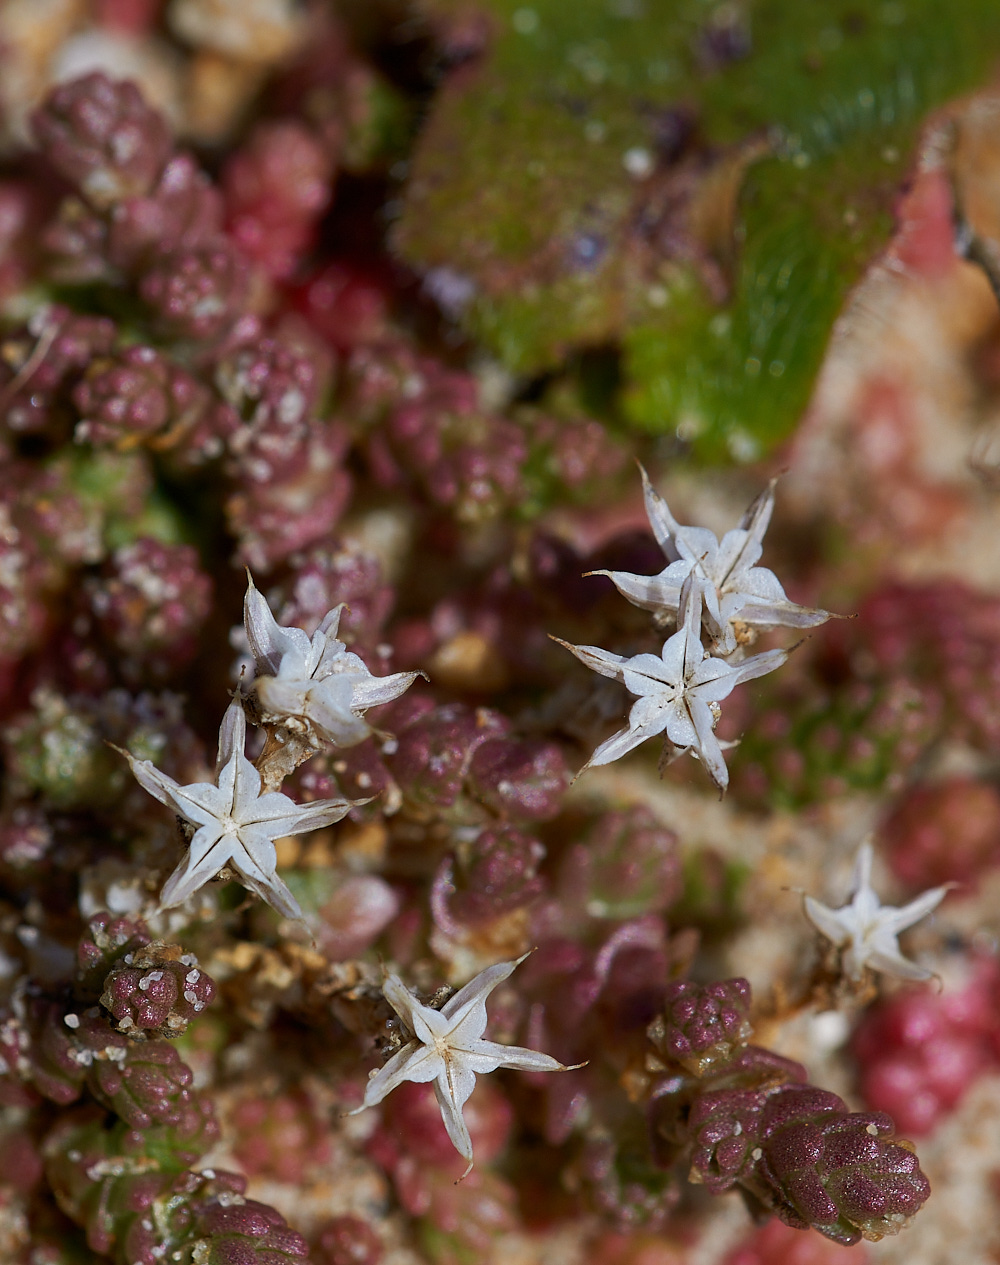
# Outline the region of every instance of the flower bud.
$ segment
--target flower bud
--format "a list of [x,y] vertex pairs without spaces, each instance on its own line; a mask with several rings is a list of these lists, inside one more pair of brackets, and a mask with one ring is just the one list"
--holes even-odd
[[129,81],[113,81],[98,71],[54,88],[32,117],[32,127],[37,144],[56,170],[79,188],[93,206],[103,210],[126,196],[146,193],[155,182],[172,149],[172,137],[161,114],[147,106],[137,86]]

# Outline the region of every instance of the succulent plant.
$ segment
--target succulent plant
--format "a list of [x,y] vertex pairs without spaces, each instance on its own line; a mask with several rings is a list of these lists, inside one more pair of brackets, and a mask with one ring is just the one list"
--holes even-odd
[[[966,1164],[927,1181],[909,1141],[944,1121],[968,1144],[964,1111],[1000,1058],[990,906],[997,835],[998,645],[988,495],[966,496],[969,464],[989,489],[998,354],[987,278],[998,292],[992,99],[966,97],[997,59],[1000,23],[983,0],[960,0],[946,22],[927,0],[849,13],[838,0],[679,6],[660,0],[333,4],[333,0],[96,0],[88,6],[0,6],[0,867],[0,1253],[14,1265],[368,1265],[413,1255],[440,1265],[494,1265],[516,1253],[611,1265],[719,1261],[715,1197],[737,1192],[764,1230],[746,1243],[747,1262],[817,1255],[906,1229],[916,1262],[938,1209],[971,1208],[947,1183],[988,1181]],[[855,1112],[782,1053],[816,1038],[838,1089],[854,1080],[866,1108]],[[866,843],[848,903],[837,904],[846,822],[871,821],[886,873]],[[785,439],[813,400],[783,463],[738,470]],[[814,391],[833,321],[860,280],[821,382]],[[891,974],[944,984],[896,990]],[[215,1146],[245,1172],[215,1169]],[[643,743],[662,734],[661,768]]]

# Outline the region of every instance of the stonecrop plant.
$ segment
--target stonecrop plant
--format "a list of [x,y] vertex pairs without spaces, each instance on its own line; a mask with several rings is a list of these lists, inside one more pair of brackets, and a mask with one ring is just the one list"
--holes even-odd
[[[980,1126],[998,1107],[1000,624],[988,454],[1000,373],[1000,325],[990,289],[996,97],[974,94],[1000,52],[996,6],[958,0],[945,23],[933,6],[755,3],[269,0],[95,0],[47,4],[0,4],[0,1265],[760,1265],[941,1259],[940,1244],[993,1252],[996,1156]],[[974,424],[977,461],[938,479],[930,453],[955,453]]]

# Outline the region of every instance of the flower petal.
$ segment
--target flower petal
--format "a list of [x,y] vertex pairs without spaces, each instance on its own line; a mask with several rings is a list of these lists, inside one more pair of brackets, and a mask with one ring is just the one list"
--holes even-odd
[[363,1102],[364,1107],[376,1106],[390,1093],[405,1082],[426,1083],[437,1078],[443,1071],[443,1060],[434,1048],[412,1040],[388,1060],[367,1082]]
[[870,948],[866,954],[866,962],[873,969],[905,980],[920,981],[932,978],[933,972],[910,961],[901,955],[897,948]]
[[385,677],[376,677],[369,674],[367,678],[352,678],[351,708],[356,711],[361,711],[390,702],[401,696],[421,673],[417,671],[393,673]]
[[304,665],[310,651],[310,639],[303,630],[296,628],[285,628],[278,625],[265,598],[256,588],[248,571],[248,587],[244,602],[244,622],[247,635],[258,673],[276,675],[286,656]]
[[624,667],[628,661],[621,656],[610,653],[598,647],[586,645],[574,645],[550,634],[550,638],[570,651],[586,666],[597,673],[622,682]]
[[[257,803],[264,806],[259,817],[255,816],[245,824],[252,827],[259,825],[263,826],[271,838],[275,839],[291,835],[299,835],[340,821],[353,808],[370,802],[370,798],[357,800],[336,799],[320,800],[298,805],[278,791],[260,797]],[[265,802],[278,795],[287,802],[288,808],[284,815],[269,815],[277,809]]]
[[326,614],[313,636],[309,664],[311,675],[319,679],[338,669],[337,664],[344,657],[346,646],[337,636],[342,613],[347,603],[341,603]]
[[683,704],[667,693],[657,695],[651,695],[639,698],[633,705],[629,714],[629,728],[635,732],[641,733],[644,739],[657,736],[670,726],[671,719],[684,710]]
[[666,736],[674,746],[686,749],[697,746],[699,741],[697,730],[690,714],[690,700],[685,704],[678,706],[671,714],[665,728]]
[[269,797],[260,795],[261,785],[261,777],[259,771],[246,757],[242,749],[234,753],[233,758],[219,774],[219,789],[226,789],[232,784],[232,802],[230,811],[235,821],[257,820],[256,814],[261,803]]
[[230,860],[238,842],[231,836],[223,836],[215,841],[213,845],[205,849],[199,859],[195,860],[196,853],[193,849],[188,852],[165,883],[160,895],[160,909],[167,909],[181,904],[214,877]]
[[720,589],[736,587],[738,576],[745,570],[750,569],[762,554],[762,545],[741,527],[726,532],[721,541],[719,547],[715,577],[716,584]]
[[216,766],[217,780],[219,772],[229,763],[235,753],[243,754],[245,749],[246,722],[245,713],[241,702],[237,699],[233,699],[225,712],[220,726]]
[[473,1156],[472,1143],[463,1115],[463,1106],[475,1088],[476,1076],[472,1070],[459,1065],[455,1059],[446,1060],[441,1073],[435,1081],[435,1092],[447,1133],[457,1151],[468,1161],[471,1169]]
[[[499,984],[506,980],[527,956],[527,954],[517,959],[498,963],[486,968],[453,995],[441,1009],[441,1013],[449,1022],[449,1031],[455,1040],[459,1032],[467,1039],[479,1038],[485,1029],[487,1020],[485,1001]],[[473,1015],[480,1026],[471,1038],[468,1022]]]
[[293,676],[285,674],[281,676],[265,675],[258,675],[253,686],[265,718],[281,720],[290,716],[304,717],[307,709],[309,697],[316,683],[304,676]]
[[275,872],[277,861],[277,852],[274,839],[282,836],[267,826],[249,823],[240,827],[236,836],[239,845],[234,857],[237,861],[241,855],[246,857],[245,869],[252,874],[260,873],[266,875]]
[[679,614],[681,625],[680,631],[684,637],[683,647],[684,655],[684,679],[688,679],[705,657],[704,649],[701,642],[701,630],[703,603],[703,584],[695,579],[693,571],[688,577],[681,591]]
[[634,695],[641,696],[666,693],[671,695],[681,688],[681,676],[673,673],[674,663],[665,663],[662,656],[649,653],[641,653],[630,658],[623,663],[622,680],[627,690]]
[[732,675],[726,678],[730,683],[729,690],[737,685],[762,676],[776,669],[786,662],[790,651],[782,649],[775,649],[751,657],[736,665],[732,665]]
[[947,884],[927,891],[903,907],[883,907],[879,912],[879,925],[894,935],[911,926],[935,909],[953,885]]
[[607,576],[624,597],[638,607],[652,611],[676,612],[679,602],[680,585],[667,575],[677,566],[683,567],[686,573],[692,564],[685,562],[673,564],[665,571],[653,576],[643,576],[621,571],[598,570],[586,574]]
[[441,1012],[422,1004],[397,976],[389,974],[383,985],[383,995],[414,1035],[417,1040],[431,1047],[435,1047],[436,1043],[447,1038],[450,1031],[451,1025]]
[[743,515],[739,527],[747,532],[750,538],[760,544],[766,532],[770,522],[774,506],[777,478],[772,478],[765,489],[755,498]]
[[685,659],[687,644],[687,634],[683,627],[665,640],[661,649],[660,656],[663,663],[662,678],[678,685],[684,681]]
[[805,911],[808,918],[819,932],[837,946],[844,945],[851,937],[851,932],[840,911],[833,910],[809,896],[804,896],[804,903]]
[[719,791],[724,792],[728,785],[729,775],[722,750],[714,731],[715,719],[706,702],[696,697],[688,700],[688,708],[697,736],[697,743],[692,745]]
[[[736,586],[736,577],[754,565],[762,554],[762,542],[773,512],[776,480],[772,479],[767,486],[755,499],[744,514],[738,527],[725,535],[720,545],[717,579],[720,588]],[[732,578],[732,586],[728,583]]]
[[648,519],[655,538],[669,561],[673,562],[681,558],[675,543],[675,533],[680,530],[680,526],[673,517],[665,501],[654,489],[644,467],[638,463],[643,485],[644,503]]
[[859,847],[852,870],[851,889],[852,895],[864,891],[871,890],[871,881],[874,853],[871,843],[866,840]]
[[234,854],[231,862],[232,868],[236,870],[244,886],[253,892],[275,910],[282,917],[293,920],[302,920],[303,913],[295,897],[281,878],[274,872],[257,874],[255,865],[252,871],[247,863],[249,855],[246,851]]
[[363,741],[371,734],[371,726],[354,711],[354,677],[336,674],[314,684],[307,697],[304,714],[323,738],[337,747],[351,747]]
[[478,1074],[485,1074],[500,1068],[506,1068],[525,1071],[548,1071],[569,1070],[561,1062],[549,1055],[523,1047],[506,1045],[489,1041],[479,1041],[470,1051],[463,1053],[463,1060]]
[[591,767],[596,767],[608,764],[617,760],[629,753],[647,739],[650,735],[644,732],[625,727],[600,744],[588,761],[582,766],[580,773]]
[[202,826],[216,821],[220,813],[228,811],[227,797],[215,786],[210,783],[196,783],[181,787],[176,781],[160,771],[149,760],[136,760],[128,751],[123,751],[138,782],[147,792],[194,824]]
[[758,627],[771,627],[776,626],[798,628],[811,628],[819,626],[834,617],[832,613],[820,608],[808,608],[797,605],[789,601],[765,601],[749,599],[743,604],[738,616],[747,624]]
[[387,973],[382,985],[383,995],[406,1026],[411,1032],[415,1031],[414,1011],[422,1005],[405,985],[398,975]]

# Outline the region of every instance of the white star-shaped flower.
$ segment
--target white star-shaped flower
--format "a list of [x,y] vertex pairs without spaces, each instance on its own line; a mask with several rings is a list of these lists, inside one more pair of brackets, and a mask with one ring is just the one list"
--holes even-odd
[[505,1045],[482,1038],[487,1025],[486,999],[497,986],[507,979],[524,958],[489,966],[455,994],[438,1011],[419,1002],[396,975],[388,974],[382,992],[413,1038],[381,1068],[371,1073],[359,1111],[377,1104],[404,1082],[433,1083],[448,1136],[468,1165],[463,1177],[473,1168],[472,1144],[462,1111],[475,1086],[476,1075],[489,1073],[502,1067],[528,1071],[571,1070],[551,1056],[522,1047]]
[[719,704],[737,685],[775,670],[785,662],[788,652],[779,648],[747,659],[737,665],[707,655],[700,641],[702,594],[689,575],[683,586],[684,623],[665,643],[660,654],[644,653],[626,658],[592,646],[573,645],[555,638],[593,671],[622,682],[629,692],[639,697],[630,712],[627,726],[600,745],[583,768],[607,764],[621,758],[648,738],[665,733],[665,757],[670,760],[689,751],[702,761],[720,792],[728,786],[728,769],[714,729],[720,717]]
[[354,803],[343,799],[320,800],[300,805],[281,792],[261,793],[261,775],[244,754],[246,723],[242,705],[236,700],[228,707],[220,729],[216,784],[198,783],[181,786],[147,760],[139,760],[123,751],[139,784],[152,795],[197,828],[189,844],[189,851],[167,881],[159,897],[162,910],[180,904],[228,865],[238,874],[243,884],[287,918],[302,918],[302,912],[292,893],[276,873],[276,851],[273,840],[323,827],[343,818]]
[[325,741],[342,748],[358,744],[373,732],[361,713],[372,707],[387,703],[401,696],[420,672],[403,672],[376,678],[358,655],[348,651],[337,635],[343,604],[329,611],[311,638],[300,628],[279,626],[267,603],[250,578],[244,605],[244,623],[257,674],[254,686],[265,720],[282,722],[297,721]]
[[711,530],[681,525],[675,520],[663,498],[653,488],[645,470],[640,465],[647,513],[652,530],[670,565],[657,575],[645,576],[619,571],[599,571],[591,573],[608,576],[627,600],[662,617],[680,619],[681,588],[692,574],[703,591],[705,625],[716,652],[729,657],[740,645],[736,623],[755,628],[782,626],[811,629],[832,617],[827,611],[802,607],[790,601],[773,571],[755,565],[762,553],[762,541],[773,511],[775,481],[749,506],[738,527],[726,533],[720,543]]
[[927,980],[934,973],[904,958],[899,951],[898,935],[933,911],[954,884],[946,884],[927,891],[903,907],[882,906],[871,885],[872,847],[867,841],[859,848],[852,881],[852,900],[841,909],[833,910],[809,896],[805,896],[805,913],[815,927],[838,947],[847,946],[843,956],[843,968],[851,980],[860,980],[866,967],[907,980]]

